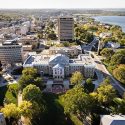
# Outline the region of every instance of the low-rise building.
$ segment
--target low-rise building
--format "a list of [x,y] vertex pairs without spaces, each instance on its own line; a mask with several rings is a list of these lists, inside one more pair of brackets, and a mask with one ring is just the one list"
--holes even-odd
[[21,33],[22,35],[26,35],[28,31],[29,33],[31,26],[31,22],[29,21],[27,21],[23,23],[20,28],[21,28]]
[[23,45],[22,48],[23,46],[23,51],[32,51],[32,47],[33,49],[32,45]]
[[108,38],[112,37],[112,33],[108,32],[102,32],[104,33],[100,33],[99,37],[105,39],[103,38]]
[[103,115],[101,116],[100,125],[125,125],[125,115]]
[[64,47],[50,47],[49,50],[49,54],[52,55],[60,53],[60,54],[64,54],[70,57],[77,56],[80,54],[82,54],[82,50],[80,45],[78,46]]
[[22,62],[22,53],[23,49],[22,51],[22,46],[16,43],[18,42],[11,40],[6,40],[5,42],[0,44],[0,60],[4,65],[4,63],[7,64],[19,63]]
[[116,49],[120,47],[120,43],[116,42],[109,41],[106,45],[109,49],[110,48]]
[[50,55],[40,55],[36,54],[38,55],[32,55],[27,58],[23,65],[23,67],[32,67],[37,68],[39,72],[40,72],[44,75],[45,74],[51,76],[56,80],[61,80],[65,78],[66,77],[70,76],[73,72],[78,71],[79,71],[84,74],[85,77],[92,77],[94,76],[95,66],[94,62],[91,56],[86,54],[81,54],[75,59],[71,59],[67,56],[62,54]]
[[29,35],[21,37],[18,41],[18,43],[21,43],[23,45],[32,45],[32,48],[36,48],[38,45],[38,39],[33,35]]

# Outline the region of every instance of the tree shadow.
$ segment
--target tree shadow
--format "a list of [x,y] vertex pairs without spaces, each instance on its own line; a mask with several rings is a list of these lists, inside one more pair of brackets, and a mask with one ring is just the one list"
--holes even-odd
[[8,88],[7,84],[6,86],[0,87],[0,106],[3,106],[5,96],[8,89]]
[[43,97],[46,102],[47,110],[43,117],[42,116],[42,120],[41,123],[45,125],[74,125],[74,124],[69,117],[64,114],[64,110],[62,106],[62,105],[59,104],[58,99],[58,95],[50,93],[45,93],[44,92]]

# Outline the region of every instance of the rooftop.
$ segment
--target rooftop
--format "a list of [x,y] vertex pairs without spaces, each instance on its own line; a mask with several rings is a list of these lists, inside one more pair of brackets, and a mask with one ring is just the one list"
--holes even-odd
[[90,55],[85,54],[81,54],[77,57],[79,58],[74,59],[70,59],[65,55],[61,54],[51,55],[43,55],[38,54],[34,55],[30,55],[26,60],[24,63],[24,66],[29,65],[48,65],[50,63],[54,64],[58,64],[62,65],[67,64],[74,65],[78,64],[86,66],[92,66],[94,67],[95,65],[93,60]]
[[54,47],[56,46],[50,47],[50,50],[66,50],[64,51],[69,50],[77,49],[81,50],[81,46],[79,45],[78,47],[77,45],[75,46],[76,45],[69,47]]
[[0,46],[4,46],[15,45],[20,45],[17,43],[17,39],[10,39],[12,40],[7,40],[0,44]]
[[102,125],[125,125],[125,115],[102,115],[101,117],[101,121]]
[[95,64],[93,60],[90,55],[86,54],[80,54],[77,59],[70,59],[70,63],[73,64],[83,64],[85,66],[95,66]]

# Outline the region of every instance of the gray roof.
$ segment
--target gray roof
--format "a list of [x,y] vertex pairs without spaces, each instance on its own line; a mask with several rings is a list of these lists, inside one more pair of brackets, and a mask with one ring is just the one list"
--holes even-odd
[[57,64],[52,68],[64,68],[62,65],[58,64]]
[[53,56],[49,59],[49,63],[52,64],[63,64],[61,65],[69,64],[69,58],[65,55],[61,54],[57,54]]
[[121,115],[102,115],[101,118],[101,124],[104,125],[125,125],[125,115],[119,116]]

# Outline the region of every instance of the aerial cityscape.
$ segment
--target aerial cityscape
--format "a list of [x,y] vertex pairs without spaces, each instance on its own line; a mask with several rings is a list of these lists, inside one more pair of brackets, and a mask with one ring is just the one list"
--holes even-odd
[[15,0],[0,0],[1,4],[0,5],[0,125],[125,125],[125,8],[125,1],[119,0],[114,1],[102,0],[96,0],[92,5],[93,0],[80,0],[76,1],[64,0],[42,0],[44,1],[36,0],[37,1],[23,0],[18,2]]

